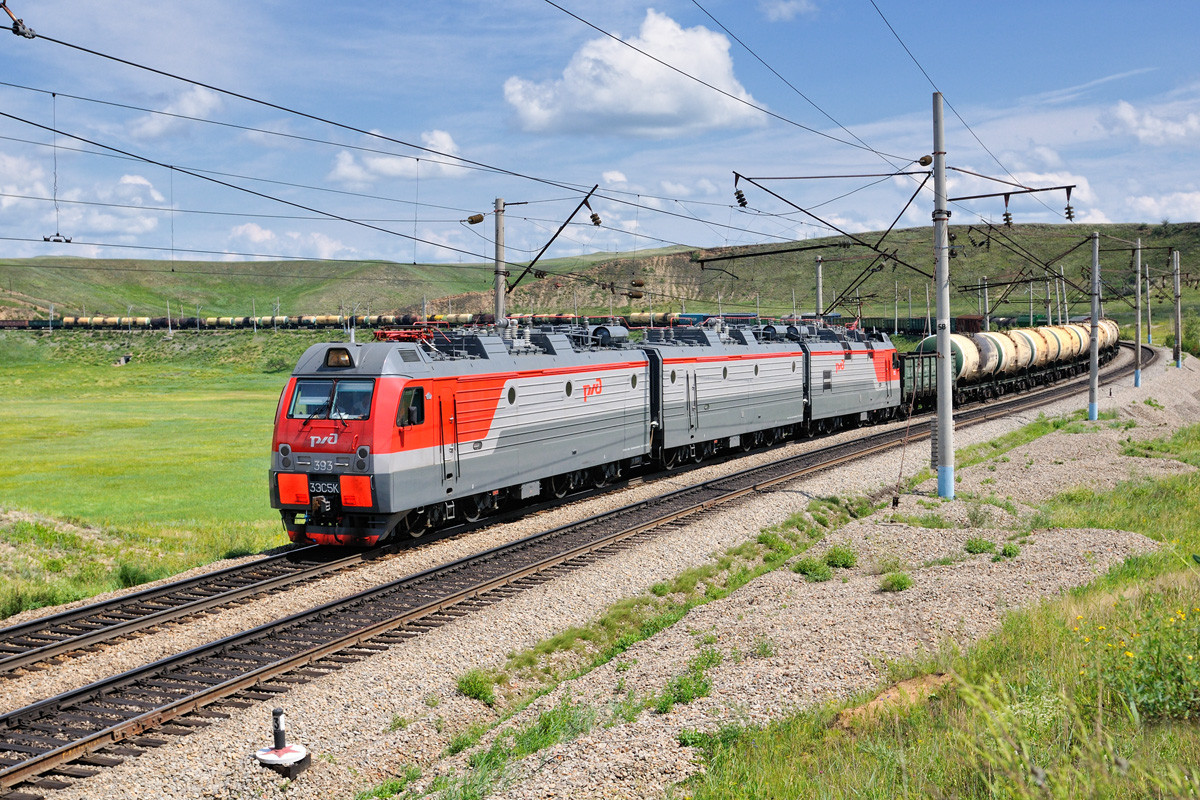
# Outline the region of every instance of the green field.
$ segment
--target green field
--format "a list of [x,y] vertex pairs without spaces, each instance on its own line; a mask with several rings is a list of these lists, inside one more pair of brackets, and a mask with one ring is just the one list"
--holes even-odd
[[[7,552],[0,567],[6,586],[0,609],[6,616],[25,607],[73,599],[172,573],[225,556],[255,552],[286,542],[278,517],[268,504],[267,473],[273,413],[290,367],[309,343],[341,335],[327,332],[195,334],[98,334],[78,332],[0,334],[0,454],[0,508],[24,513],[0,525],[0,546]],[[133,357],[126,365],[113,366],[123,354]]]

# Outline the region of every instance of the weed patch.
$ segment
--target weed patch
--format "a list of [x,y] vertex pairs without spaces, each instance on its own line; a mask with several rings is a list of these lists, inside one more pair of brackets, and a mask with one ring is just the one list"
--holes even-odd
[[490,707],[495,705],[494,680],[492,676],[482,670],[472,669],[457,679],[457,688],[460,693],[467,697],[481,701]]
[[897,592],[906,590],[913,585],[913,580],[908,574],[901,572],[890,572],[883,577],[880,583],[880,591],[887,592]]

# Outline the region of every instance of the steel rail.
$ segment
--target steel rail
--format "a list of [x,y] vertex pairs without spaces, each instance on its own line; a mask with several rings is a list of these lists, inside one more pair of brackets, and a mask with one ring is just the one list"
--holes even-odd
[[[152,588],[0,629],[0,675],[105,641],[124,636],[206,610],[350,566],[363,560],[363,553],[309,566],[298,564],[295,569],[281,569],[298,554],[322,549],[317,546],[309,546]],[[264,570],[276,573],[268,577],[198,598],[186,596],[192,591]],[[51,638],[61,635],[56,641],[21,649],[17,642]],[[179,604],[124,619],[120,617],[154,605]],[[83,633],[69,632],[73,629],[83,628]]]

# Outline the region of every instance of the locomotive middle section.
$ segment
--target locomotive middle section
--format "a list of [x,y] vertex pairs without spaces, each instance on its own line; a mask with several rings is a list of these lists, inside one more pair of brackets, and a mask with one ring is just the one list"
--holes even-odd
[[[714,326],[646,329],[643,340],[633,343],[622,326],[529,326],[509,337],[487,328],[381,333],[382,342],[316,344],[304,353],[282,393],[277,413],[270,476],[271,502],[293,542],[371,546],[403,533],[415,536],[455,518],[470,521],[539,496],[559,497],[586,484],[603,485],[631,470],[700,461],[726,451],[746,450],[790,437],[885,421],[911,409],[931,406],[936,394],[936,352],[898,355],[887,334],[813,325],[727,325],[719,319]],[[1078,324],[953,337],[956,400],[986,399],[1074,375],[1086,367],[1091,333]],[[1117,351],[1117,324],[1103,319],[1097,331],[1102,363]]]

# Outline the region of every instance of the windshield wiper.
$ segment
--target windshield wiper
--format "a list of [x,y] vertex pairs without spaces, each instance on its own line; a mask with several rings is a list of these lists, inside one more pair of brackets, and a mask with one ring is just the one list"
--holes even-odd
[[320,406],[310,415],[303,422],[300,427],[303,428],[313,420],[330,408],[330,403],[328,400]]

